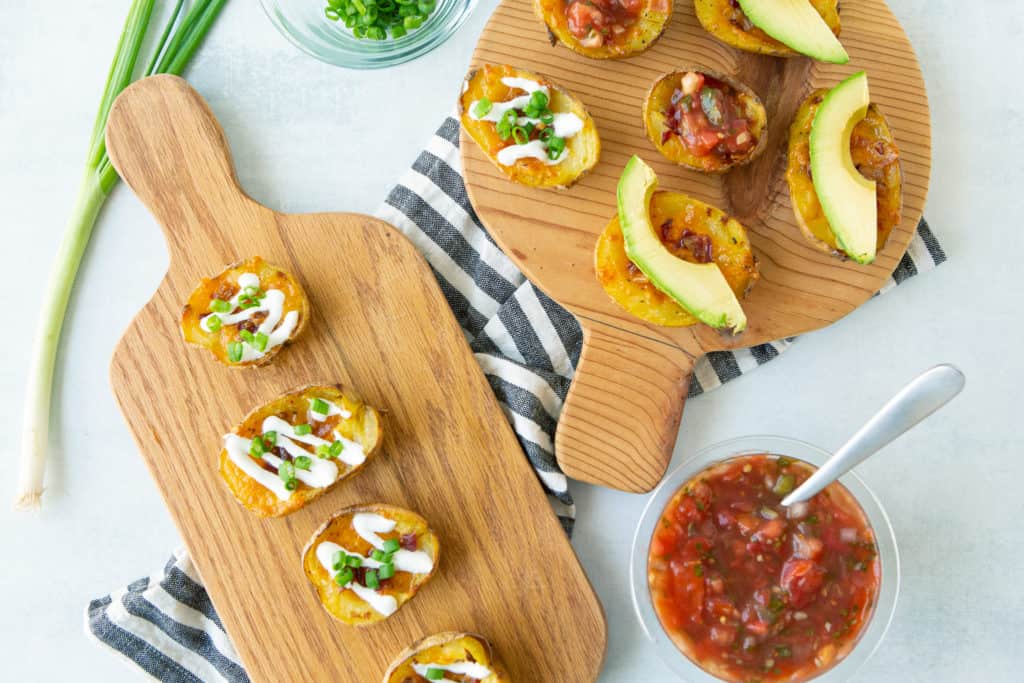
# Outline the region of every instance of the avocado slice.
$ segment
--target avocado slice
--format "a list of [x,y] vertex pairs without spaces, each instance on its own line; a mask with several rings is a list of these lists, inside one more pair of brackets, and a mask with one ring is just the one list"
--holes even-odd
[[665,293],[700,321],[714,328],[731,328],[734,334],[744,330],[748,321],[735,295],[720,269],[714,263],[696,264],[681,259],[670,252],[656,235],[649,213],[650,200],[657,186],[657,177],[653,170],[635,154],[625,166],[619,181],[617,191],[618,213],[627,256],[639,268],[655,287]]
[[840,42],[825,21],[808,0],[738,0],[741,9],[751,22],[767,34],[795,51],[821,61],[839,64],[846,64],[850,58]]
[[876,184],[861,175],[854,165],[851,156],[851,134],[854,127],[866,114],[870,99],[866,72],[859,72],[842,82],[826,94],[814,117],[810,135],[810,162],[814,188],[839,247],[857,263],[868,264],[874,260],[877,248],[877,211]]

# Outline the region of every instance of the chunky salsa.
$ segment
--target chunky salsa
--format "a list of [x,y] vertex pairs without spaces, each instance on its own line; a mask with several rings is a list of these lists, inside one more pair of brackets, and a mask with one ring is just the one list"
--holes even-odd
[[805,681],[834,666],[852,649],[873,611],[880,585],[880,566],[874,534],[858,504],[844,486],[833,484],[809,501],[786,508],[779,501],[815,471],[808,463],[780,456],[759,454],[739,456],[709,467],[683,486],[665,507],[652,538],[648,561],[649,584],[657,617],[678,647],[697,665],[724,680],[742,683],[770,683],[774,681]]
[[696,72],[687,72],[682,78],[679,85],[673,92],[668,107],[664,113],[667,127],[661,138],[663,144],[676,135],[694,156],[706,156],[714,154],[727,161],[744,156],[752,150],[757,142],[751,130],[750,122],[743,116],[738,103],[739,94],[733,87],[707,74]]
[[570,33],[585,47],[599,47],[608,43],[614,43],[618,37],[624,34],[637,20],[644,4],[644,0],[570,0],[564,5]]

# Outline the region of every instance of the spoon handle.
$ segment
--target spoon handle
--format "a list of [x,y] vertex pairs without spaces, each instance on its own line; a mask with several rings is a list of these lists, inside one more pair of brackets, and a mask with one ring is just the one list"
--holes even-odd
[[822,466],[800,486],[782,500],[782,505],[787,506],[808,500],[851,469],[936,411],[957,395],[966,382],[963,373],[952,365],[944,364],[931,368],[917,377],[895,395]]

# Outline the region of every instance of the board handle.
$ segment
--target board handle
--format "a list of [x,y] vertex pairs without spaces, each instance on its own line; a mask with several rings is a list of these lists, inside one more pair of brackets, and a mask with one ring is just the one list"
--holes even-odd
[[[173,75],[156,75],[138,81],[126,88],[115,101],[110,112],[106,132],[107,151],[113,167],[162,225],[171,251],[186,254],[208,247],[220,252],[224,244],[218,221],[258,218],[265,209],[246,196],[238,186],[228,146],[220,125],[204,100],[185,80]],[[184,145],[178,131],[188,131],[189,144]]]
[[575,479],[630,492],[647,492],[654,488],[664,475],[672,454],[694,364],[693,358],[672,344],[645,337],[600,323],[581,319],[584,335],[581,357],[560,417],[555,440],[556,458],[564,473]]

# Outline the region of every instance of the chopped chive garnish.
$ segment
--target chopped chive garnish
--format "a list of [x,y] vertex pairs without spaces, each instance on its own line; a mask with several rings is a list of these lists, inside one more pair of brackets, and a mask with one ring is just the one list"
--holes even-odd
[[289,479],[284,482],[284,486],[286,490],[291,491],[295,490],[297,487],[297,483],[298,483],[296,479]]
[[242,360],[243,348],[240,342],[234,341],[236,342],[231,342],[227,345],[228,357],[231,362],[236,363]]
[[311,408],[312,412],[322,415],[327,415],[329,411],[329,407],[326,401],[319,398],[317,398],[312,401]]
[[282,461],[278,468],[278,477],[287,484],[290,481],[294,481],[295,477],[295,465],[289,461]]
[[378,575],[376,571],[371,569],[366,571],[365,576],[365,583],[368,588],[376,590],[380,585]]
[[258,286],[248,286],[243,289],[243,293],[246,297],[253,298],[259,298],[262,294],[262,292]]
[[378,573],[379,578],[383,580],[392,578],[394,576],[395,570],[394,564],[390,562],[384,564],[379,568]]
[[371,550],[371,558],[378,562],[384,562],[387,556],[387,555],[384,551],[377,549]]
[[323,444],[316,446],[315,454],[320,458],[325,459],[331,457],[330,452],[330,446]]
[[312,429],[309,424],[300,424],[294,426],[293,430],[296,435],[307,435],[311,433]]
[[487,115],[492,109],[492,103],[487,97],[483,97],[474,105],[473,113],[476,118],[481,118]]
[[425,675],[426,680],[442,680],[445,674],[444,670],[439,668],[431,667],[426,670]]
[[516,144],[526,144],[529,140],[529,135],[524,127],[518,126],[512,127],[512,135],[513,139]]
[[546,125],[551,125],[554,120],[554,114],[550,111],[546,111],[541,113],[539,117],[540,121]]
[[263,441],[258,437],[251,440],[249,450],[249,455],[256,459],[260,459],[266,451]]
[[328,450],[330,457],[338,457],[342,452],[344,448],[344,444],[339,440],[335,440],[330,446]]
[[536,90],[530,95],[530,104],[539,109],[546,108],[549,102],[548,96],[542,91]]
[[346,568],[336,574],[334,579],[336,584],[343,587],[352,581],[354,575],[351,569]]
[[394,553],[399,549],[401,545],[398,539],[386,539],[383,544],[383,550],[388,553]]
[[254,337],[253,333],[247,330],[243,329],[239,331],[239,337],[245,341],[251,344],[254,342]]
[[209,306],[210,310],[217,313],[225,313],[230,312],[231,306],[229,302],[219,299],[213,299]]
[[334,552],[332,556],[332,565],[335,569],[339,569],[340,567],[345,565],[347,559],[347,555],[341,550],[339,550]]
[[277,440],[277,432],[273,430],[264,433],[262,437],[265,446],[270,449],[276,446]]
[[356,555],[351,555],[346,557],[345,563],[347,566],[357,568],[362,566],[363,561],[361,557]]
[[206,319],[206,323],[207,329],[211,332],[217,332],[221,329],[222,325],[222,320],[218,315],[214,314],[210,314]]
[[257,332],[254,337],[252,344],[257,350],[261,352],[265,351],[269,342],[269,336],[261,332]]
[[295,458],[293,462],[296,469],[309,471],[312,465],[312,460],[310,457],[302,455]]

